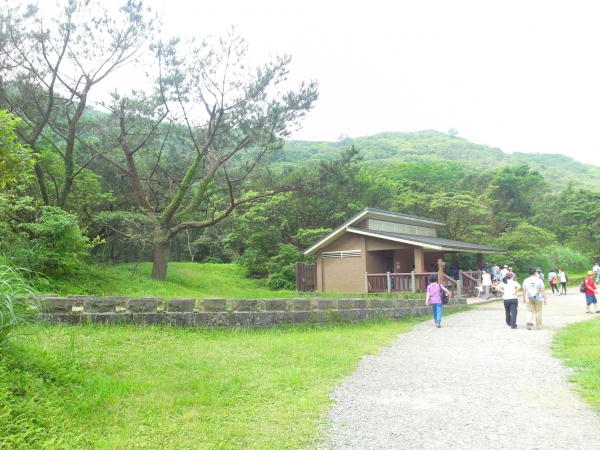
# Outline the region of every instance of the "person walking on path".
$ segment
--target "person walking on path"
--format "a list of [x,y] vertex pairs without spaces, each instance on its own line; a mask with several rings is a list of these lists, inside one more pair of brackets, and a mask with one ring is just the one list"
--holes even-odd
[[597,283],[599,282],[600,274],[600,266],[597,261],[592,269],[595,275],[595,283]]
[[554,269],[551,269],[548,274],[549,283],[551,287],[553,295],[555,293],[554,291],[556,290],[556,294],[559,294],[558,279],[558,277]]
[[558,277],[561,284],[561,291],[558,295],[567,295],[566,285],[568,281],[568,277],[561,267],[558,272]]
[[531,330],[533,325],[534,317],[535,316],[536,327],[538,330],[542,328],[542,309],[543,305],[547,304],[547,299],[543,283],[542,283],[537,274],[536,269],[532,268],[528,270],[530,276],[523,281],[523,301],[527,306],[527,329]]
[[596,286],[592,277],[594,273],[588,270],[586,278],[584,282],[585,287],[586,307],[586,314],[593,314],[590,309],[590,305],[594,304],[595,312],[600,314],[600,310],[598,310],[596,294]]
[[449,298],[451,297],[451,293],[447,288],[442,285],[438,283],[438,277],[435,273],[429,276],[429,285],[427,286],[426,301],[426,305],[430,305],[432,309],[434,322],[436,327],[439,328],[441,327],[441,322],[443,309],[442,298],[442,291],[445,291]]
[[487,270],[483,270],[482,277],[482,285],[484,289],[484,293],[485,297],[486,300],[490,298],[490,292],[492,284],[492,279],[490,274]]
[[520,288],[521,290],[521,285],[513,279],[512,274],[508,273],[501,284],[498,285],[498,289],[503,293],[503,299],[506,317],[506,324],[510,326],[512,330],[517,328],[516,319],[517,321],[518,305],[518,300],[517,293]]

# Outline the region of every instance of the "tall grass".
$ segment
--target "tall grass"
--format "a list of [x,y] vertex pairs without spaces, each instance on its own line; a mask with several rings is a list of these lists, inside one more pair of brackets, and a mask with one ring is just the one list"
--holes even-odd
[[5,261],[0,263],[0,343],[2,343],[16,327],[26,324],[30,324],[34,321],[38,311],[37,307],[39,296],[37,290],[33,288],[27,280],[28,270],[12,267]]

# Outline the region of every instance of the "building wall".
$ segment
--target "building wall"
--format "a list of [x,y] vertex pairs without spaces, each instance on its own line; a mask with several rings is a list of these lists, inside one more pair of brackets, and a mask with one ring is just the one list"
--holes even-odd
[[[355,234],[347,233],[342,236],[322,249],[318,253],[318,263],[321,267],[317,290],[321,292],[338,292],[359,293],[365,291],[365,274],[367,257],[365,247],[365,237]],[[345,250],[361,250],[361,258],[322,258],[322,252],[340,251]]]
[[435,266],[435,270],[437,273],[438,267],[438,259],[444,259],[444,252],[427,252],[426,250],[425,255],[425,267],[428,272],[430,271],[431,265],[432,264],[436,265]]
[[[394,269],[396,273],[408,273],[412,271],[412,267],[414,264],[414,252],[412,246],[407,248],[394,250]],[[400,264],[400,269],[396,268],[398,263]]]

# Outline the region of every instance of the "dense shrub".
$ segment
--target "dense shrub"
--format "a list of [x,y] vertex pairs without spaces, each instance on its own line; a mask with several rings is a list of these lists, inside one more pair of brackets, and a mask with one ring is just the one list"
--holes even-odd
[[42,210],[42,214],[35,222],[25,225],[31,234],[31,245],[28,255],[29,266],[32,270],[49,275],[62,275],[72,273],[81,265],[82,259],[88,255],[91,246],[88,238],[83,235],[79,227],[77,217],[57,207],[46,206]]

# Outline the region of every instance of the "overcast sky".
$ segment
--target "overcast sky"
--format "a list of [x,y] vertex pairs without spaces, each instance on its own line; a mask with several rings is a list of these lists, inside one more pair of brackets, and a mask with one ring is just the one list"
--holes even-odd
[[568,1],[402,0],[391,1],[285,0],[146,0],[161,15],[165,34],[178,34],[184,37],[224,36],[233,24],[249,44],[252,57],[258,62],[275,53],[287,53],[293,55],[292,76],[296,79],[317,79],[320,84],[320,99],[294,138],[306,140],[336,140],[341,133],[354,137],[386,131],[411,131],[434,129],[445,132],[450,128],[458,129],[460,136],[477,143],[498,147],[506,152],[562,153],[583,161],[600,163],[598,131],[600,122],[600,1],[572,0]]

